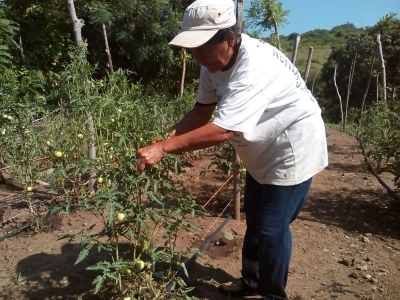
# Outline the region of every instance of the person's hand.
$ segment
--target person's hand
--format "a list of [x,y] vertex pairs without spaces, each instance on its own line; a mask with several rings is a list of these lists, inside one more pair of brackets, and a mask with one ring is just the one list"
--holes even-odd
[[150,169],[152,167],[161,160],[166,153],[163,151],[161,143],[157,142],[146,147],[142,148],[137,151],[137,166],[140,171],[142,171],[146,169]]

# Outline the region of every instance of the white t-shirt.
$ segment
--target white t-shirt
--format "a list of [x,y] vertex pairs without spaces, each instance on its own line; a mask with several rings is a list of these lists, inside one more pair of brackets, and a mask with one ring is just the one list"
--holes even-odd
[[217,108],[212,123],[222,128],[236,132],[231,142],[247,169],[254,179],[263,184],[288,185],[298,184],[310,178],[327,166],[328,162],[325,130],[319,105],[306,86],[297,69],[282,52],[267,43],[243,34],[240,49],[235,63],[229,70],[222,72],[210,73],[205,67],[201,67],[200,78],[200,85],[196,101],[203,104],[217,103]]

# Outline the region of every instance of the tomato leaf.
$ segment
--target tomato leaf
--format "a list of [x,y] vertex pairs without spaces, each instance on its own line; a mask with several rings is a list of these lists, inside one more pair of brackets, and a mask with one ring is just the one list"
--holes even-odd
[[92,247],[87,247],[82,250],[81,251],[74,265],[76,265],[85,259],[89,254],[90,248]]
[[95,289],[94,294],[97,294],[102,286],[105,279],[105,277],[103,276],[99,275],[94,279],[93,284],[95,284]]

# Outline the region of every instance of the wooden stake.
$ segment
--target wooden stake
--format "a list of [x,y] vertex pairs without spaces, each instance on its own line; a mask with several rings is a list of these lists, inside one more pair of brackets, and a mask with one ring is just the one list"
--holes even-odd
[[310,69],[312,58],[313,52],[313,48],[311,45],[309,48],[309,52],[306,68],[304,76],[304,80],[307,85],[307,81]]

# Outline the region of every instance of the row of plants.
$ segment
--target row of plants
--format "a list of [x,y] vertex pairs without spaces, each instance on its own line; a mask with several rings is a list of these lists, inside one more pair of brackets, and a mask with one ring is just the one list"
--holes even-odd
[[[176,239],[180,231],[199,229],[193,221],[194,217],[204,213],[202,207],[194,202],[189,191],[179,182],[180,158],[174,155],[168,156],[150,171],[138,172],[136,165],[136,151],[156,138],[167,134],[169,129],[193,104],[193,93],[188,92],[186,98],[172,99],[159,95],[150,97],[143,95],[142,87],[129,81],[126,72],[118,71],[101,80],[94,80],[91,75],[94,71],[85,60],[76,56],[73,63],[67,65],[63,71],[53,78],[51,91],[32,79],[39,76],[8,69],[0,77],[1,110],[0,123],[1,170],[20,182],[28,203],[34,197],[35,183],[39,180],[49,181],[53,189],[62,193],[63,201],[51,209],[50,215],[82,209],[91,212],[101,226],[100,232],[94,225],[78,233],[62,236],[69,242],[77,241],[83,245],[76,263],[101,252],[104,259],[87,268],[96,274],[93,292],[110,299],[187,299],[191,288],[186,286],[184,281],[176,275],[179,269],[185,270],[181,257],[196,251],[196,249],[176,249]],[[48,107],[45,101],[58,98],[58,107]],[[95,159],[88,157],[88,149],[94,146],[96,151]],[[94,140],[87,125],[91,119],[94,130]],[[94,190],[89,187],[90,180],[95,180]]]
[[358,120],[357,135],[358,138],[365,148],[365,153],[369,159],[373,162],[378,173],[384,172],[388,172],[394,175],[394,184],[399,192],[400,187],[400,130],[400,105],[398,101],[378,101],[369,106],[367,110],[362,115]]

